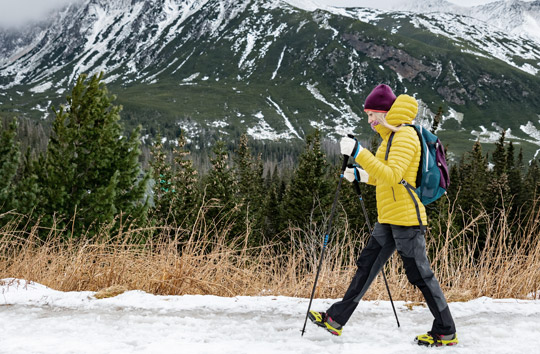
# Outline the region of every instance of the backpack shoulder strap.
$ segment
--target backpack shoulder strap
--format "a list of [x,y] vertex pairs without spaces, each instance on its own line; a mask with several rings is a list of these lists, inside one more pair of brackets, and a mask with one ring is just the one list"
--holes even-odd
[[385,160],[388,160],[388,156],[389,156],[390,149],[395,132],[392,132],[389,138],[387,145],[385,157]]
[[412,199],[414,203],[418,221],[419,221],[420,230],[421,230],[423,234],[425,234],[427,227],[423,225],[423,223],[421,217],[419,205],[415,197],[414,196],[414,188],[404,180],[402,179],[400,183],[404,186],[407,191]]
[[[388,160],[388,158],[391,146],[395,133],[396,132],[392,132],[389,138],[387,145],[385,157],[385,160]],[[407,126],[412,127],[415,131],[416,133],[417,131],[413,124],[405,124],[403,125],[404,127]]]

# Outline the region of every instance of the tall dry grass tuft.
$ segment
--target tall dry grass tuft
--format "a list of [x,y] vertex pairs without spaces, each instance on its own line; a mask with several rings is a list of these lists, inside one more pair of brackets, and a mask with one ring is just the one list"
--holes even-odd
[[[220,296],[255,295],[279,295],[301,297],[309,297],[313,283],[323,240],[324,229],[313,226],[305,229],[291,228],[279,239],[288,238],[289,242],[278,244],[269,242],[257,247],[250,247],[250,238],[255,237],[250,224],[243,235],[231,235],[232,221],[208,222],[205,218],[205,208],[201,208],[194,226],[190,228],[168,226],[157,228],[131,228],[122,232],[112,232],[113,227],[106,227],[93,237],[69,238],[71,230],[25,225],[26,218],[20,215],[0,229],[0,278],[17,278],[31,280],[61,291],[97,291],[115,286],[124,289],[137,289],[156,294],[211,294]],[[443,235],[427,235],[427,245],[435,272],[450,301],[460,301],[481,296],[500,298],[524,298],[540,289],[540,232],[539,227],[540,209],[537,204],[524,225],[518,225],[508,219],[504,209],[497,213],[483,212],[476,216],[466,218],[465,227],[459,230],[454,227],[457,215],[461,215],[452,205],[439,228],[447,233]],[[317,288],[316,297],[338,298],[343,295],[356,269],[356,259],[369,236],[353,232],[351,227],[345,219],[335,230],[327,249]],[[395,300],[422,301],[422,295],[408,283],[399,257],[395,254],[384,268]],[[365,299],[387,299],[386,289],[381,279],[376,279]],[[476,236],[482,227],[487,228],[487,238],[482,246]],[[151,233],[153,237],[141,243]]]

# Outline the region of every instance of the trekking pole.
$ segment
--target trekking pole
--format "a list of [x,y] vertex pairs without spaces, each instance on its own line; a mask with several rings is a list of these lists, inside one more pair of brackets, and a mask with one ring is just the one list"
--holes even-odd
[[342,182],[344,176],[343,174],[347,166],[349,156],[343,154],[343,164],[341,170],[340,176],[333,203],[330,216],[329,218],[327,231],[325,235],[323,246],[321,251],[319,263],[309,303],[307,311],[306,316],[301,335],[303,336],[307,322],[309,313],[311,307],[317,284],[324,257],[326,246],[328,242],[330,233],[331,231],[333,218],[335,213],[336,206],[339,195]]
[[[373,230],[368,216],[363,198],[361,192],[359,184],[359,182],[355,179],[353,183],[354,188],[360,200],[365,218],[369,229],[370,235],[372,234]],[[382,270],[383,277],[389,297],[393,310],[397,323],[399,329],[400,325],[395,307],[393,301],[390,290],[384,270]]]

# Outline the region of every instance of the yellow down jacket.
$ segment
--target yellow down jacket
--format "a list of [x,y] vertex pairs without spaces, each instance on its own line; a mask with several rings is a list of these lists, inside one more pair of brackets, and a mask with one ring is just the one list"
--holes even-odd
[[[364,149],[356,156],[356,161],[369,175],[368,183],[376,186],[376,195],[379,223],[407,226],[414,226],[419,224],[414,202],[404,186],[399,183],[403,179],[415,187],[417,173],[421,157],[420,141],[414,128],[403,126],[394,134],[387,161],[385,158],[388,141],[391,134],[391,130],[379,124],[376,129],[383,139],[377,151],[375,157],[368,149]],[[410,124],[416,116],[418,109],[417,101],[409,95],[399,95],[385,118],[389,124],[397,127],[403,124]],[[427,220],[425,208],[414,192],[413,194],[418,203],[423,225],[427,225]]]

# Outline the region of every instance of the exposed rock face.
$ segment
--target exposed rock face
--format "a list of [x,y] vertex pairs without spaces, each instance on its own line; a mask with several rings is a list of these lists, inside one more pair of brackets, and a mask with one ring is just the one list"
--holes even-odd
[[[420,60],[410,55],[403,50],[390,46],[377,44],[373,42],[362,39],[359,34],[354,34],[344,33],[342,36],[344,40],[348,42],[353,48],[367,55],[368,57],[379,60],[397,73],[402,77],[411,81],[416,78],[421,72],[432,78],[436,77],[440,73],[436,67],[426,65]],[[420,78],[425,79],[425,75]]]
[[[424,15],[390,12],[361,8],[305,11],[275,0],[86,0],[71,5],[42,27],[19,33],[0,32],[0,107],[42,118],[46,113],[44,108],[58,105],[64,93],[80,73],[106,72],[107,85],[111,85],[134,122],[148,123],[148,117],[156,118],[156,125],[173,127],[189,120],[202,129],[217,127],[208,123],[218,120],[232,128],[226,132],[233,135],[249,126],[255,137],[278,139],[297,136],[317,126],[324,126],[327,134],[343,135],[344,127],[354,129],[366,94],[376,83],[387,82],[399,90],[423,99],[432,111],[440,106],[466,113],[465,126],[491,125],[491,120],[502,122],[519,107],[525,107],[527,115],[536,117],[540,103],[540,48],[529,40],[509,36],[469,17],[447,14]],[[518,129],[532,119],[524,115],[521,121],[516,120],[513,129]],[[481,112],[480,107],[491,112],[489,118]]]
[[463,95],[467,95],[467,91],[463,88],[456,89],[452,89],[448,86],[442,86],[437,89],[438,93],[448,102],[454,103],[460,105],[461,105],[465,104],[465,100],[464,100],[459,96]]

